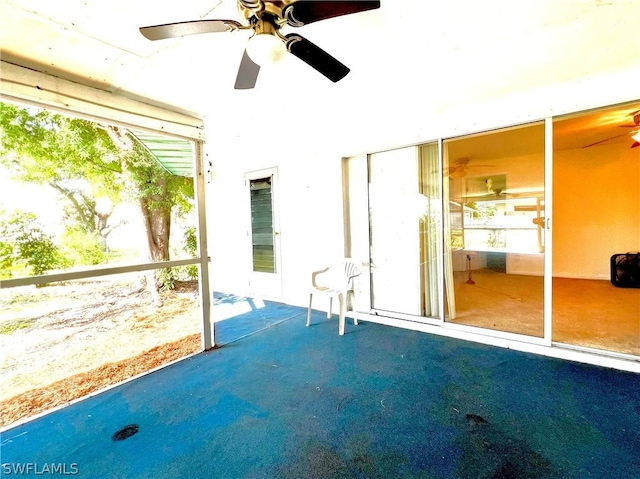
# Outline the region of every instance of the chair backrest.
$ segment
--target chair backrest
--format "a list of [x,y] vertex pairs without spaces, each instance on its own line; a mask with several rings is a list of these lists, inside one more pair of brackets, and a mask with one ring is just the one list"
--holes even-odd
[[347,279],[351,279],[358,276],[362,273],[362,266],[349,258],[345,258],[341,263],[344,270],[345,275]]
[[350,258],[345,258],[332,264],[327,268],[323,270],[312,273],[312,287],[328,287],[334,289],[353,289],[353,279],[362,273],[362,267],[360,263],[354,261]]
[[344,280],[347,288],[353,288],[352,279],[358,276],[362,273],[362,266],[358,263],[349,258],[346,258],[340,262],[341,269],[344,273]]

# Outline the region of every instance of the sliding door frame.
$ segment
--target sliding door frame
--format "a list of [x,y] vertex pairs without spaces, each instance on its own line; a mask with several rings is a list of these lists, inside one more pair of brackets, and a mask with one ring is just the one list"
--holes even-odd
[[[477,334],[494,338],[515,341],[544,346],[551,346],[552,328],[552,243],[551,239],[552,235],[551,226],[552,195],[553,155],[553,120],[551,116],[546,118],[521,124],[511,125],[505,128],[519,128],[529,124],[544,123],[544,202],[545,206],[544,241],[545,248],[544,257],[543,290],[543,336],[539,337],[461,324],[454,323],[445,321],[443,313],[441,328],[454,331]],[[441,148],[441,171],[444,171],[444,148]],[[441,188],[443,203],[443,230],[445,213],[444,202],[449,199],[444,198],[444,192]],[[444,250],[441,263],[444,271],[446,250]],[[472,135],[483,134],[493,131],[493,129],[480,132],[472,133]],[[451,140],[459,137],[442,138],[440,142]],[[447,295],[443,295],[443,307]],[[443,243],[447,236],[443,234]],[[501,130],[504,128],[498,128],[494,130]],[[442,277],[444,282],[444,272]]]
[[[441,300],[438,309],[438,317],[418,316],[374,308],[372,280],[369,274],[369,290],[371,307],[369,313],[373,316],[382,316],[400,320],[437,326],[447,330],[472,333],[506,340],[523,342],[536,345],[551,346],[552,328],[552,236],[551,231],[553,156],[553,122],[551,116],[540,120],[511,126],[516,128],[535,123],[544,123],[544,199],[545,211],[544,238],[545,250],[544,254],[543,291],[543,337],[538,337],[449,322],[445,321],[445,311],[447,298],[446,289],[446,257],[447,252],[445,231],[446,210],[443,203],[449,199],[444,197],[444,184],[445,178],[443,174],[445,164],[443,143],[449,138],[442,138],[432,141],[408,146],[417,150],[420,146],[436,142],[438,147],[439,189],[442,207],[440,214],[441,244],[441,254],[438,260],[439,287]],[[369,168],[371,157],[374,153],[366,154],[367,170],[367,182],[370,183]],[[371,249],[371,225],[369,221],[369,245]],[[368,194],[367,199],[367,207],[371,207],[370,198]],[[476,132],[481,135],[486,132]],[[372,262],[370,254],[368,260]]]
[[553,196],[553,119],[548,116],[545,120],[545,167],[544,222],[544,243],[545,247],[544,270],[544,327],[543,344],[550,347],[552,343],[552,287],[553,279],[552,275],[553,267],[553,243],[552,239],[553,235],[552,226]]

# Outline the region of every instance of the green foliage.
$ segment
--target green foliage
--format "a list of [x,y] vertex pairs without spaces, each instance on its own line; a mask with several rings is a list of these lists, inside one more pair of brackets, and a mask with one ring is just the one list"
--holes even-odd
[[20,319],[16,320],[5,322],[0,323],[0,335],[10,334],[16,331],[23,329],[29,328],[35,323],[36,319]]
[[88,232],[76,229],[67,229],[62,238],[62,247],[66,257],[70,259],[74,266],[85,265],[97,265],[106,263],[110,257],[105,251],[102,239],[96,232]]
[[150,210],[167,212],[169,215],[173,209],[177,217],[182,218],[193,209],[191,200],[194,196],[193,183],[192,179],[173,175],[165,169],[148,152],[145,147],[136,141],[132,145],[132,149],[127,156],[125,166],[130,181],[136,185],[136,189],[130,191],[132,197],[141,202]]
[[493,204],[488,204],[473,202],[468,202],[465,206],[474,210],[473,213],[473,217],[477,219],[481,219],[481,218],[486,220],[495,217],[497,214],[497,207]]
[[453,251],[463,249],[464,245],[462,233],[462,230],[452,230],[450,233],[450,247]]
[[[171,228],[172,212],[178,217],[184,217],[192,208],[194,192],[192,179],[175,176],[165,170],[157,160],[127,129],[66,116],[33,108],[25,108],[0,102],[0,162],[22,181],[48,185],[56,190],[66,201],[65,226],[92,234],[99,233],[104,240],[116,226],[108,221],[112,211],[98,211],[96,198],[106,198],[115,206],[126,199],[140,205],[149,245],[149,253],[152,261],[169,261],[169,236]],[[102,261],[95,247],[95,239],[89,239],[86,248],[72,258],[75,263],[92,264]],[[7,246],[0,246],[0,254],[2,258],[12,254],[4,250]],[[38,270],[51,265],[45,262],[36,266]],[[46,256],[44,249],[35,255]],[[81,241],[68,239],[78,246]],[[44,240],[39,246],[46,249]]]
[[54,243],[52,238],[44,232],[41,225],[37,222],[36,214],[17,211],[5,218],[0,219],[0,263],[2,267],[1,276],[6,278],[11,277],[15,274],[27,270],[33,275],[40,275],[57,268],[65,266],[67,262],[59,249]]
[[34,108],[23,108],[15,105],[0,103],[0,160],[15,176],[23,181],[49,186],[57,191],[66,202],[65,214],[67,223],[88,231],[102,231],[106,226],[108,215],[100,214],[96,208],[96,197],[108,198],[112,203],[117,204],[124,187],[120,151],[111,139],[106,128],[94,122],[73,118]]
[[178,280],[178,272],[171,268],[164,268],[157,271],[157,276],[156,280],[158,284],[159,289],[164,290],[171,290],[175,289],[176,283]]
[[[196,227],[187,227],[184,233],[183,242],[183,247],[186,253],[192,257],[196,257],[198,252],[197,247],[198,243],[196,233]],[[189,279],[194,280],[198,278],[198,265],[188,265],[184,267],[185,272]]]
[[196,265],[188,265],[186,266],[185,267],[185,272],[187,276],[190,280],[194,280],[198,279],[198,266]]
[[0,279],[11,277],[11,271],[13,267],[15,261],[14,252],[14,244],[9,241],[2,235],[2,231],[4,228],[3,223],[0,223],[0,245]]
[[196,227],[189,227],[185,229],[183,237],[183,247],[186,253],[193,257],[197,257],[197,244]]
[[60,185],[76,182],[80,179],[85,180],[94,185],[97,193],[116,199],[123,185],[118,175],[122,170],[118,148],[111,140],[107,131],[97,123],[86,120],[67,117],[47,111],[21,107],[0,102],[0,127],[2,131],[0,157],[2,161],[25,181],[43,184],[55,183]]

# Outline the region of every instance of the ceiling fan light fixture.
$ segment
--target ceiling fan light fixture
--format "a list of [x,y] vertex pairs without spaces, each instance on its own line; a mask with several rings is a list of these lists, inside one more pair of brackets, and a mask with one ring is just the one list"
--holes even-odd
[[634,141],[640,143],[640,131],[639,129],[636,133],[631,136]]
[[249,39],[246,50],[249,56],[253,62],[262,67],[279,63],[284,57],[287,52],[285,44],[275,35],[268,33],[258,33]]

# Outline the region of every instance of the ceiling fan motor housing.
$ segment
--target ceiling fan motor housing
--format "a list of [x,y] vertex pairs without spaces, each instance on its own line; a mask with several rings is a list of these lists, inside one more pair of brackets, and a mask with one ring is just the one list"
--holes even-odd
[[251,22],[269,15],[277,26],[285,22],[279,22],[276,20],[283,17],[283,10],[288,4],[292,3],[292,0],[273,1],[251,0],[238,0],[238,9],[247,21]]

